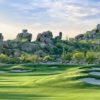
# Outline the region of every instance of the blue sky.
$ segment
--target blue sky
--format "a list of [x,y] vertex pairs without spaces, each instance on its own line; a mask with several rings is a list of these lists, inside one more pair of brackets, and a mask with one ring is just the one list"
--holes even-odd
[[43,31],[51,30],[54,34],[54,36],[58,34],[59,30],[63,32],[63,37],[65,38],[66,36],[71,37],[84,32],[87,30],[92,30],[90,29],[95,28],[96,24],[100,23],[100,0],[0,0],[0,31],[5,37],[5,39],[13,39],[15,38],[17,33],[20,32],[23,28],[27,28],[29,31],[33,33],[33,39],[35,39],[37,34]]

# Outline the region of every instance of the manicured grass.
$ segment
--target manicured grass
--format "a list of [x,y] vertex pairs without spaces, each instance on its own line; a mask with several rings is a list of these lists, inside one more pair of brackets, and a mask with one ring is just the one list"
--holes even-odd
[[[91,85],[80,81],[79,79],[82,77],[90,77],[87,72],[89,72],[89,70],[88,69],[94,66],[99,67],[100,67],[100,65],[81,66],[61,65],[39,65],[34,65],[30,64],[26,65],[22,64],[24,65],[14,65],[2,66],[1,65],[0,70],[5,70],[8,72],[0,73],[0,100],[95,100],[100,99],[100,86]],[[32,71],[33,72],[19,73],[12,73],[9,71],[13,69],[27,69],[25,70],[31,69]]]

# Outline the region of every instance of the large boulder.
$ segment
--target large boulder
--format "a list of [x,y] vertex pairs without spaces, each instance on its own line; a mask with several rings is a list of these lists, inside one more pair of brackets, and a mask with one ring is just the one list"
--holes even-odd
[[46,54],[43,50],[39,50],[37,51],[33,54],[40,56],[45,56]]
[[34,53],[34,52],[39,50],[40,48],[38,44],[32,42],[28,43],[30,42],[24,42],[26,43],[22,43],[20,48],[22,49],[20,50],[28,53]]
[[48,43],[52,44],[53,42],[53,37],[52,32],[48,31],[41,33],[38,34],[36,41],[41,42],[45,42],[43,43],[50,44]]
[[0,41],[3,41],[3,36],[1,32],[0,35]]
[[[54,53],[55,45],[54,39],[55,40],[53,37],[52,32],[48,31],[47,31],[39,34],[38,35],[36,40],[39,44],[42,51],[43,50],[45,53],[52,54]],[[62,36],[62,35],[61,33],[60,36],[60,40]]]
[[22,53],[23,52],[18,49],[14,49],[13,57],[14,55],[14,57],[18,57],[21,56]]
[[62,40],[62,32],[59,32],[59,36],[56,36],[55,38],[56,43],[57,42]]
[[17,41],[26,42],[31,42],[32,36],[32,34],[27,32],[29,31],[25,29],[22,31],[23,32],[18,34],[16,39]]
[[100,24],[98,24],[97,27],[97,31],[100,32]]
[[80,40],[84,38],[84,34],[80,34],[75,37],[76,40]]

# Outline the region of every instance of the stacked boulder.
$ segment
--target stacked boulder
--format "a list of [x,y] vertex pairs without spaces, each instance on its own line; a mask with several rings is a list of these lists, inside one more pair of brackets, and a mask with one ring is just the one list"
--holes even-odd
[[[53,38],[52,32],[48,31],[41,33],[39,33],[36,40],[39,43],[41,50],[43,50],[43,51],[41,51],[42,52],[45,51],[45,53],[52,53],[53,52],[53,50],[55,48],[55,45],[54,45],[54,39]],[[39,52],[40,52],[40,51]]]
[[24,42],[24,41],[27,42],[31,42],[32,36],[32,34],[27,32],[29,31],[26,29],[24,29],[21,34],[20,32],[17,36],[16,40]]
[[53,37],[52,32],[48,31],[41,33],[39,33],[36,40],[39,42],[49,43],[52,44],[53,42]]

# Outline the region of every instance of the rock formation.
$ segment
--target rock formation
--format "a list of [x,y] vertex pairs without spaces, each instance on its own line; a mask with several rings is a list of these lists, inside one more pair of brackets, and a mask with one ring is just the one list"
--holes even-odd
[[40,48],[47,53],[52,53],[54,48],[55,48],[54,40],[53,37],[52,32],[49,31],[45,31],[47,32],[39,33],[36,40],[39,44]]
[[[29,32],[25,29],[21,32],[23,33],[19,33],[16,38],[15,40],[11,40],[3,41],[3,38],[2,34],[0,34],[0,41],[1,41],[3,42],[0,42],[0,53],[2,53],[8,55],[10,57],[17,57],[24,53],[27,53],[34,54],[42,56],[48,54],[53,54],[54,52],[55,47],[56,49],[55,43],[56,42],[54,42],[56,38],[53,38],[52,32],[48,31],[38,34],[36,41],[32,42],[31,43],[32,35],[31,33],[27,33]],[[61,40],[62,36],[62,34],[60,31],[59,36],[57,36],[57,39]]]

